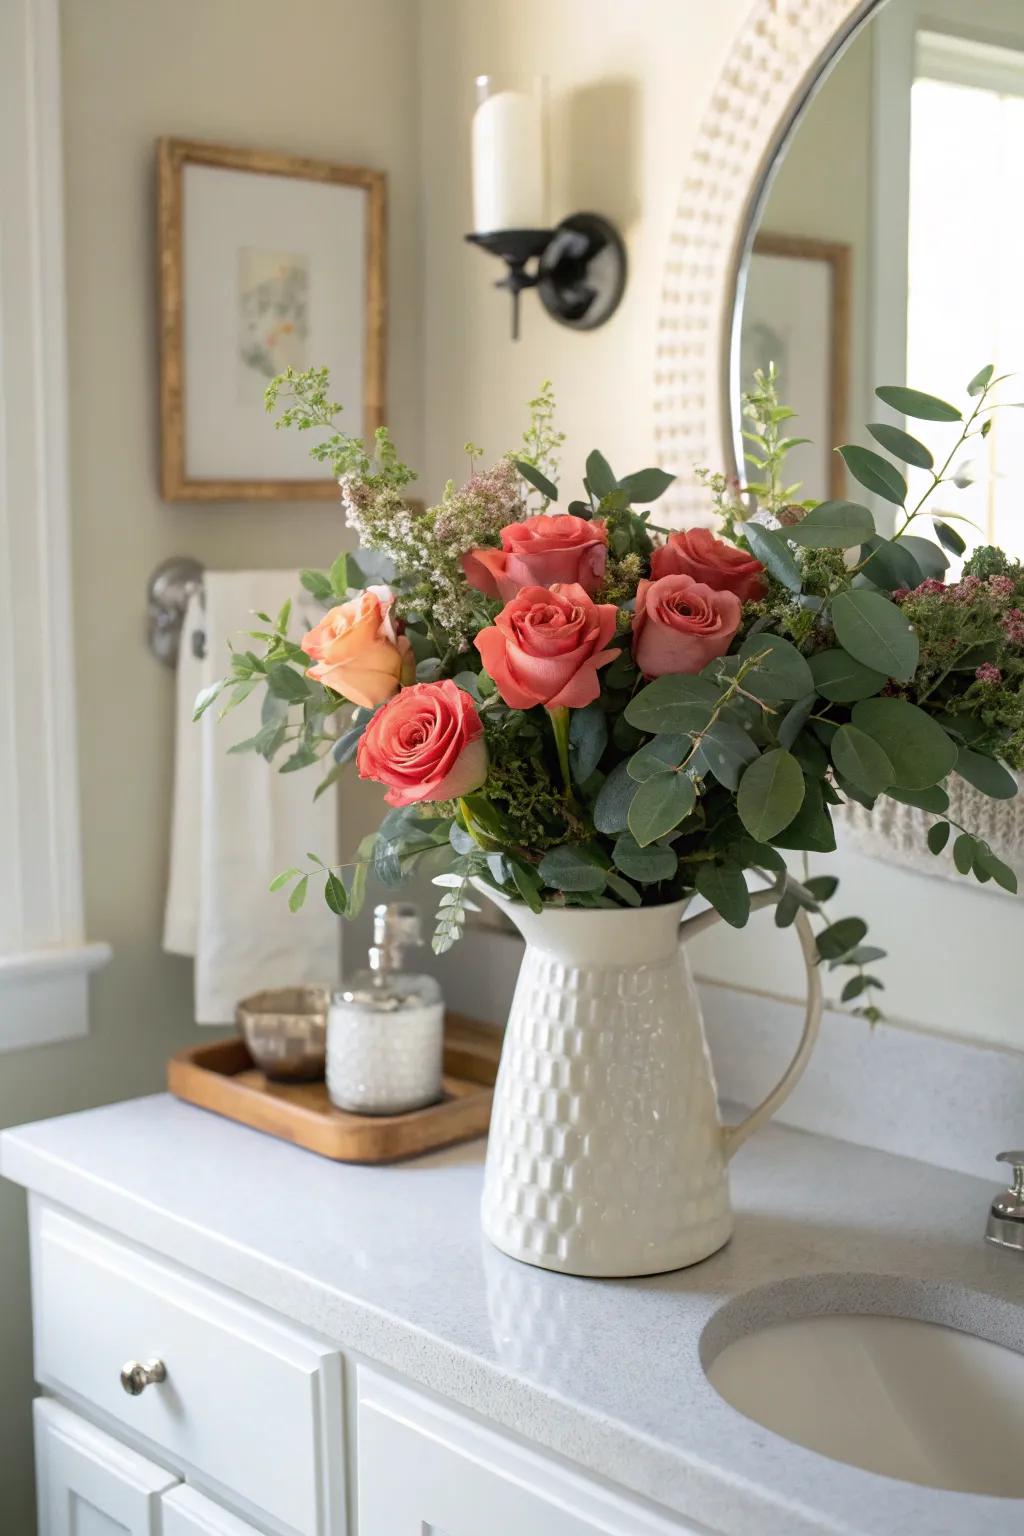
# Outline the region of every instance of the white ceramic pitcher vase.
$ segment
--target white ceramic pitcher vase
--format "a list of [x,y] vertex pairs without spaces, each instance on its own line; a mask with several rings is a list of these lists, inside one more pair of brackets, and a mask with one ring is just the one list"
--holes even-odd
[[[547,909],[541,914],[498,900],[527,942],[509,1019],[496,1086],[487,1156],[482,1212],[484,1233],[500,1250],[522,1261],[566,1274],[609,1277],[659,1273],[695,1264],[726,1244],[733,1230],[726,1165],[733,1154],[790,1094],[807,1064],[821,1021],[821,987],[813,935],[803,912],[795,922],[809,977],[807,1009],[801,1042],[783,1077],[757,1109],[735,1127],[721,1124],[700,1009],[683,945],[719,918],[713,909],[682,922],[684,903],[624,910]],[[775,904],[773,892],[753,897],[754,907]]]

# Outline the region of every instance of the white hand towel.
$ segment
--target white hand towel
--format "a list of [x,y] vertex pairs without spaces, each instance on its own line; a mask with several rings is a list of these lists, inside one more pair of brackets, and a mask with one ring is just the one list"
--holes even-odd
[[[245,631],[265,627],[252,616],[257,610],[274,615],[289,596],[295,603],[291,632],[297,636],[318,618],[294,572],[259,571],[205,574],[205,603],[194,597],[185,616],[178,668],[174,796],[164,949],[195,957],[195,1018],[200,1025],[233,1022],[238,1000],[262,988],[308,983],[337,984],[340,966],[340,921],[325,906],[313,879],[306,906],[297,915],[289,912],[285,893],[269,893],[269,883],[279,871],[292,865],[306,866],[309,851],[331,863],[336,857],[337,807],[334,793],[312,799],[319,777],[317,769],[282,775],[277,770],[289,754],[284,748],[272,765],[255,753],[229,754],[229,747],[258,733],[264,689],[257,689],[222,721],[215,703],[196,724],[191,721],[196,694],[228,670],[228,640],[245,649]],[[205,656],[195,657],[192,636],[199,629],[205,633]]]

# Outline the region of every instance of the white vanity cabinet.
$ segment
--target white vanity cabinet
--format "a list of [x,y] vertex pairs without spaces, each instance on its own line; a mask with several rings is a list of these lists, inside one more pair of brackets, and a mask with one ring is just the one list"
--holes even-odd
[[40,1397],[33,1406],[38,1486],[39,1530],[50,1536],[260,1536],[256,1529],[184,1484],[173,1474],[140,1455],[53,1400]]
[[34,1422],[39,1530],[47,1536],[160,1536],[160,1506],[164,1495],[176,1487],[180,1479],[130,1449],[59,1404],[47,1399],[37,1399],[34,1405]]
[[451,1409],[366,1368],[358,1372],[358,1536],[679,1536],[696,1528],[663,1517]]
[[[135,1481],[109,1457],[110,1468],[86,1434],[75,1439],[61,1408],[45,1401],[38,1407],[44,1440],[55,1445],[40,1461],[41,1536],[106,1536],[107,1527],[91,1513],[69,1527],[60,1488],[64,1467],[98,1466],[113,1488],[124,1482],[123,1497],[110,1493],[112,1532],[168,1532],[168,1523],[147,1526],[147,1512],[165,1488],[186,1478],[256,1519],[275,1536],[346,1536],[342,1361],[340,1352],[260,1308],[49,1205],[32,1206],[33,1311],[36,1377],[43,1387],[132,1446]],[[145,1367],[159,1362],[161,1378],[131,1396],[122,1383],[122,1368],[133,1359]],[[174,1528],[189,1531],[200,1517],[174,1504]],[[175,1472],[145,1474],[149,1455]],[[71,1436],[75,1453],[61,1448]],[[131,1511],[131,1521],[115,1511]]]
[[[681,1536],[691,1527],[630,1499],[467,1414],[329,1345],[242,1297],[61,1208],[34,1199],[31,1204],[35,1373],[46,1394],[35,1403],[39,1536]],[[155,1377],[132,1396],[122,1385],[121,1369],[133,1360]],[[348,1373],[351,1423],[345,1424],[343,1371]]]

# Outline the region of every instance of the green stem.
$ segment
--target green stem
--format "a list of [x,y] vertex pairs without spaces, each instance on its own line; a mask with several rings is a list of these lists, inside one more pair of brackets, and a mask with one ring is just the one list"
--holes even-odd
[[572,790],[569,754],[569,710],[566,706],[552,708],[547,706],[546,711],[551,721],[562,779],[566,797],[570,804],[576,806]]

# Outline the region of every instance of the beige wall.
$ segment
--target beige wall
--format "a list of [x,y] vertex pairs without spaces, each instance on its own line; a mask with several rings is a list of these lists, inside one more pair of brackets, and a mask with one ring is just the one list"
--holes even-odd
[[[462,467],[461,445],[470,437],[494,457],[517,442],[526,402],[547,375],[556,383],[562,425],[569,434],[562,466],[577,487],[588,450],[598,444],[621,473],[651,461],[653,436],[651,407],[655,320],[670,221],[695,131],[747,0],[539,0],[422,0],[422,150],[425,179],[424,229],[427,476],[434,486]],[[473,105],[473,78],[489,71],[523,82],[538,74],[547,76],[550,100],[552,217],[589,209],[611,216],[627,240],[631,270],[623,305],[613,319],[596,333],[571,333],[551,320],[531,293],[523,296],[523,336],[517,345],[509,340],[509,299],[490,287],[501,271],[496,261],[460,241],[471,225],[468,124]]]
[[[334,557],[342,532],[334,504],[168,506],[157,495],[157,449],[153,141],[166,132],[316,155],[379,167],[389,172],[392,225],[391,417],[412,454],[419,445],[417,252],[419,195],[416,156],[415,0],[65,0],[62,11],[70,339],[74,590],[87,928],[89,936],[111,941],[115,959],[93,982],[91,1036],[83,1041],[0,1055],[0,1126],[160,1089],[166,1057],[191,1039],[190,964],[159,950],[169,807],[173,678],[151,658],[142,640],[145,583],[154,565],[173,552],[191,553],[211,566],[317,564]],[[0,1183],[0,1529],[7,1536],[29,1536],[31,1524],[30,1333],[23,1201],[12,1186]]]

